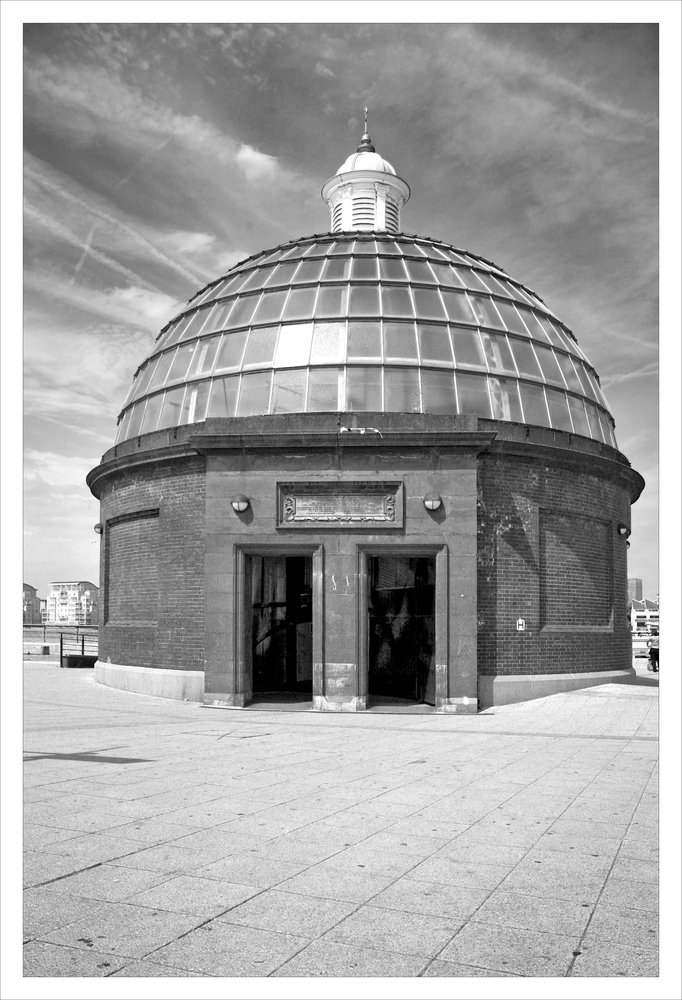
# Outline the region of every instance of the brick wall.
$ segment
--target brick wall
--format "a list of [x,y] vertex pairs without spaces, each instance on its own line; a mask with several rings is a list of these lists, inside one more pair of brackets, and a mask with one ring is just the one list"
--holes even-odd
[[100,630],[100,659],[114,663],[172,669],[204,670],[204,652],[205,464],[202,456],[194,456],[161,463],[152,463],[113,474],[105,483],[101,498],[101,520],[105,527],[101,560],[101,575],[104,593],[104,623]]
[[[448,663],[450,696],[469,695],[478,674],[538,674],[620,669],[630,666],[631,647],[627,621],[626,547],[616,525],[630,523],[629,475],[633,496],[641,488],[616,453],[593,442],[572,444],[569,435],[547,431],[541,442],[530,440],[540,430],[488,424],[501,435],[488,451],[465,453],[458,437],[447,445],[447,434],[474,433],[476,426],[446,426],[442,419],[413,415],[362,414],[363,422],[382,431],[378,439],[339,437],[336,414],[317,414],[312,422],[304,415],[284,415],[279,442],[259,444],[259,421],[217,421],[205,430],[209,458],[187,452],[191,428],[145,436],[143,449],[151,460],[159,448],[176,447],[177,458],[135,465],[142,454],[135,440],[105,456],[110,464],[96,488],[101,494],[105,539],[101,580],[107,581],[106,536],[125,524],[115,573],[118,586],[149,590],[154,569],[133,561],[133,530],[149,554],[153,546],[150,532],[156,531],[158,597],[156,619],[109,617],[101,630],[100,657],[115,663],[207,671],[207,691],[236,692],[234,593],[236,547],[270,544],[281,546],[324,546],[325,662],[353,666],[358,658],[358,547],[412,544],[447,545],[445,615],[448,621]],[[320,531],[295,532],[275,528],[276,480],[365,477],[400,477],[405,482],[405,528],[378,535]],[[408,437],[428,425],[433,436],[410,448],[389,434],[395,427]],[[428,515],[421,499],[431,489],[443,495],[443,509]],[[229,502],[234,492],[245,492],[252,501],[245,515],[236,515]],[[157,528],[130,528],[142,512],[158,511]],[[211,434],[234,434],[229,450],[211,451]],[[132,601],[120,596],[115,615],[130,612]],[[152,613],[147,596],[135,614]],[[518,617],[526,620],[525,632],[515,629]],[[319,442],[324,431],[330,435],[328,448]],[[306,433],[314,427],[313,449]]]
[[609,522],[567,513],[563,513],[540,508],[540,626],[610,626],[613,614],[613,525]]
[[152,511],[140,511],[109,519],[104,539],[105,549],[105,593],[104,620],[106,625],[131,623],[156,625],[158,620],[159,596],[158,564],[159,558],[159,508]]
[[[618,523],[630,524],[630,496],[624,484],[597,471],[594,463],[550,463],[543,458],[489,454],[479,456],[478,511],[478,672],[484,675],[539,674],[621,669],[631,667],[631,648],[626,616],[627,580],[625,539],[616,532]],[[525,631],[517,631],[518,618],[525,620]]]

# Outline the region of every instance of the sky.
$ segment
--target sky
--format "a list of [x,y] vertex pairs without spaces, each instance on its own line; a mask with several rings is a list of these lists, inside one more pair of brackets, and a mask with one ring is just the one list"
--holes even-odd
[[24,242],[24,580],[45,597],[51,580],[82,579],[98,582],[98,506],[84,479],[114,441],[116,420],[136,369],[162,327],[199,288],[243,258],[291,238],[329,231],[329,217],[319,189],[359,143],[366,103],[374,145],[413,189],[402,216],[404,231],[440,239],[488,258],[536,291],[573,332],[598,373],[616,421],[618,446],[647,484],[633,510],[628,576],[643,578],[645,597],[658,594],[658,24],[600,23],[202,23],[26,23],[23,36]]

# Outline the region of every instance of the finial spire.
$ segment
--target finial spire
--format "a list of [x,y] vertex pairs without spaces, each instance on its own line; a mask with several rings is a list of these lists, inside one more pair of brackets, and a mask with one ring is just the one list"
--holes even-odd
[[409,185],[396,175],[394,168],[377,153],[369,135],[368,122],[368,108],[364,107],[364,131],[361,142],[356,151],[347,158],[334,175],[325,182],[321,194],[331,213],[331,228],[332,232],[365,231],[382,231],[397,233],[401,231],[400,214],[402,207],[410,197]]
[[357,152],[376,152],[375,148],[372,143],[368,130],[368,108],[364,106],[364,131],[361,142],[357,149]]

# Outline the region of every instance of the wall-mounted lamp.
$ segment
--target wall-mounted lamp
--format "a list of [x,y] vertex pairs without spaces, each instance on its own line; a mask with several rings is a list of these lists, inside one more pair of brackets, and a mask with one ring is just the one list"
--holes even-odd
[[247,510],[250,505],[250,501],[248,497],[243,494],[239,494],[231,498],[231,505],[236,512],[241,513]]
[[628,541],[626,541],[626,548],[629,549],[630,547],[630,542]]
[[94,525],[94,530],[98,535],[102,535],[104,530],[104,527],[102,523],[99,522]]
[[433,492],[429,492],[423,498],[423,503],[427,510],[433,511],[439,509],[442,504],[442,500],[441,496]]
[[627,525],[623,524],[619,524],[617,528],[618,534],[627,538],[629,537],[631,533],[630,529]]

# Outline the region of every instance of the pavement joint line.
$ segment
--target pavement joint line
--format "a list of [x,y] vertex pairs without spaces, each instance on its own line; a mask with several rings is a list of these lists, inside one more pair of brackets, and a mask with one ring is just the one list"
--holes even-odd
[[[499,889],[499,885],[491,890],[489,894],[469,916],[467,919],[459,929],[448,942],[446,942],[437,954],[433,959],[434,961],[442,952],[468,924],[470,922],[474,919],[475,915],[494,893]],[[519,859],[505,878],[505,879],[509,877],[530,854],[535,850],[537,845],[537,840],[536,843],[530,847],[528,849],[524,855]],[[557,817],[550,825],[551,826],[555,824],[574,803],[576,799],[573,799]],[[598,900],[591,909],[590,916],[584,932],[580,940],[580,944],[584,936],[591,921],[593,914],[598,902]],[[583,748],[578,748],[571,754],[562,761],[560,763],[562,764],[569,760],[573,757],[582,752]],[[591,780],[585,788],[589,788],[590,786],[609,764],[605,764],[595,777],[591,779]],[[606,884],[606,880],[608,879],[608,874],[604,880],[604,884],[601,889],[598,898],[600,897]],[[569,967],[567,971],[564,975],[565,977],[570,975],[570,969],[572,969],[572,963],[569,963]],[[529,786],[524,786],[524,791],[537,781],[541,778],[537,778],[534,782],[531,782]],[[453,842],[457,840],[459,836],[462,836],[461,832],[457,837],[453,838]],[[615,864],[615,858],[609,870],[609,873],[613,867],[613,864]],[[546,831],[550,827],[547,827],[544,832],[541,836],[543,836]],[[480,968],[487,968],[484,966],[474,966]],[[576,957],[574,954],[572,962],[574,962]],[[471,824],[471,828],[477,824]],[[555,767],[561,766],[558,763]],[[552,768],[550,772],[556,768]],[[490,812],[494,812],[493,808]],[[638,801],[641,801],[641,795],[640,798]],[[542,838],[539,836],[538,840]],[[486,816],[491,813],[487,813]],[[480,823],[480,820],[476,821]],[[497,971],[502,971],[500,970],[494,970]],[[642,791],[642,796],[644,793]],[[486,817],[481,817],[482,819]],[[634,816],[634,810],[633,813]]]
[[[464,729],[452,732],[439,729],[429,729],[423,728],[414,732],[423,733],[433,733],[449,738],[465,736],[481,738],[486,737],[491,738],[499,736],[516,736],[528,738],[538,737],[558,739],[568,738],[586,740],[644,741],[657,742],[658,736],[623,735],[619,736],[600,733],[576,733],[575,731],[561,732],[499,730],[493,729],[478,731],[471,729]],[[24,733],[37,732],[52,732],[71,731],[73,727],[69,726],[53,727],[48,729],[44,727],[26,728]],[[144,721],[129,723],[121,723],[118,728],[146,728],[150,725],[169,724],[160,722],[155,723]],[[410,730],[404,727],[384,727],[381,732],[406,732]],[[95,724],[89,725],[80,725],[80,729],[102,729],[101,725]],[[345,726],[338,724],[334,727],[352,729],[352,723]],[[289,723],[289,728],[298,728],[295,723]],[[286,727],[287,723],[281,723],[282,727]],[[189,732],[182,735],[194,735]],[[276,714],[289,715],[284,712]],[[372,731],[368,725],[367,730]]]
[[627,827],[625,834],[620,843],[593,908],[591,912],[586,925],[581,935],[575,952],[564,977],[570,977],[577,958],[581,953],[581,947],[584,939],[588,931],[597,907],[602,896],[622,848],[623,842],[627,837],[629,831],[633,824],[637,809],[640,805],[649,783],[648,781],[638,799],[637,805],[633,811],[633,815]]

